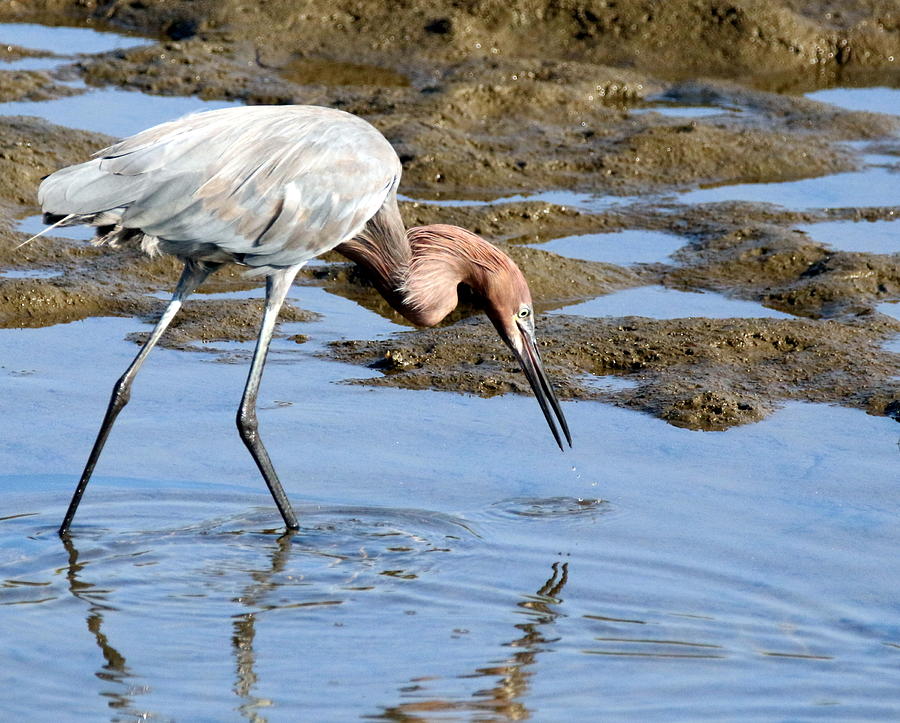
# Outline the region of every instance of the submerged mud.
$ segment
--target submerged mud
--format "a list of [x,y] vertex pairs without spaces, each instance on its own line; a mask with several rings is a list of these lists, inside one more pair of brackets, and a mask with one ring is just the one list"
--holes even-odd
[[[381,129],[398,150],[404,169],[402,210],[409,226],[440,221],[468,227],[509,252],[528,278],[539,313],[641,285],[719,293],[791,315],[792,319],[710,319],[586,318],[553,314],[539,320],[543,354],[563,397],[601,400],[651,413],[679,426],[713,430],[759,420],[785,399],[824,401],[889,415],[900,415],[899,356],[882,348],[900,329],[900,322],[877,312],[878,303],[900,298],[900,256],[842,252],[823,245],[794,226],[833,220],[894,220],[900,207],[793,210],[756,203],[681,204],[658,196],[707,185],[788,181],[859,169],[864,161],[850,141],[864,141],[900,166],[897,117],[841,109],[789,93],[842,84],[900,86],[900,12],[895,3],[874,0],[799,2],[793,0],[589,3],[379,3],[369,0],[310,5],[172,0],[153,3],[84,3],[74,0],[3,3],[0,20],[84,24],[128,30],[149,36],[140,47],[68,59],[55,71],[4,70],[0,62],[0,101],[41,100],[82,91],[64,83],[72,79],[153,93],[264,103],[316,103],[359,113]],[[0,327],[43,326],[98,315],[130,315],[152,322],[178,275],[178,262],[47,236],[14,251],[25,238],[12,220],[37,213],[35,191],[42,175],[85,158],[113,139],[28,118],[0,116],[0,268],[17,272],[0,278]],[[331,345],[330,356],[379,368],[385,376],[360,382],[491,394],[528,391],[526,382],[486,321],[464,295],[462,305],[439,329],[406,331],[385,341],[346,341]],[[666,263],[619,265],[564,258],[539,248],[539,243],[563,236],[630,229],[665,231],[683,238],[683,247]],[[260,310],[258,302],[202,300],[189,302],[162,343],[182,349],[219,351],[255,336]],[[324,264],[305,269],[297,283],[320,285],[403,324],[357,269],[331,253]],[[441,199],[489,199],[550,189],[566,189],[622,199],[617,205],[593,212],[535,200],[462,206],[437,204]],[[235,267],[214,274],[203,290],[228,291],[259,285]],[[673,105],[709,109],[696,117],[673,116]],[[8,45],[1,62],[39,54]],[[312,315],[287,308],[282,318],[305,323]],[[634,385],[603,386],[608,375],[626,378]]]

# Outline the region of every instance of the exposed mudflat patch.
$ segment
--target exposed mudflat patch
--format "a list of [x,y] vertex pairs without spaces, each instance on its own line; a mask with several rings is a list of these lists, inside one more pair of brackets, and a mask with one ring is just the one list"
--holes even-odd
[[[160,340],[159,344],[165,347],[183,350],[201,351],[215,349],[214,342],[247,342],[255,340],[264,305],[261,300],[210,300],[196,299],[179,314]],[[317,318],[318,314],[298,309],[288,303],[283,306],[279,319],[283,322],[308,322]],[[135,342],[144,343],[150,332],[136,332],[130,336]],[[159,315],[155,314],[145,320],[155,323]]]
[[[566,398],[599,399],[654,414],[677,426],[714,430],[760,420],[786,399],[804,399],[855,406],[876,414],[887,414],[900,397],[900,358],[882,349],[882,344],[900,331],[900,322],[881,315],[864,324],[833,324],[830,335],[822,335],[819,322],[797,320],[753,319],[688,319],[658,320],[641,317],[593,319],[556,315],[541,319],[542,353],[550,375],[558,382],[560,395]],[[486,325],[468,321],[447,329],[399,334],[388,340],[334,342],[329,352],[334,358],[361,363],[384,372],[384,376],[358,383],[418,388],[456,389],[486,396],[513,391],[527,394],[527,383]],[[634,387],[606,389],[585,382],[578,374],[599,376],[616,375],[636,382]]]

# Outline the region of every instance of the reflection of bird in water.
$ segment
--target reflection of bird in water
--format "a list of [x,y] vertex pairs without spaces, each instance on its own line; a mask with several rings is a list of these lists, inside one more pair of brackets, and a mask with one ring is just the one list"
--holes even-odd
[[247,586],[239,597],[233,600],[251,609],[250,611],[233,616],[232,648],[235,656],[236,670],[236,678],[233,689],[242,702],[237,710],[250,721],[262,721],[267,720],[258,714],[258,709],[271,705],[271,701],[255,696],[253,691],[258,681],[255,669],[256,657],[254,646],[256,635],[256,617],[262,598],[279,587],[274,577],[283,571],[289,559],[292,533],[285,533],[279,537],[273,550],[269,570],[251,571],[253,583]]
[[551,575],[534,595],[527,595],[516,605],[529,615],[530,621],[514,625],[524,634],[504,645],[517,650],[508,659],[499,664],[477,668],[474,672],[458,676],[462,678],[498,677],[498,681],[491,687],[477,691],[471,701],[448,700],[439,698],[423,699],[388,707],[374,717],[395,720],[414,721],[424,719],[417,716],[452,711],[476,711],[484,714],[489,712],[506,720],[524,720],[531,717],[531,712],[522,701],[529,689],[529,680],[533,673],[528,668],[536,663],[538,654],[559,638],[547,639],[542,629],[554,622],[562,614],[557,608],[563,600],[559,597],[568,581],[568,563],[553,562]]
[[243,264],[266,276],[266,302],[257,345],[236,420],[240,434],[258,466],[289,529],[297,529],[298,523],[257,430],[256,401],[265,359],[278,314],[293,279],[306,261],[333,248],[369,271],[379,292],[412,323],[425,326],[437,325],[457,304],[457,286],[468,285],[502,338],[519,360],[559,446],[571,441],[566,422],[542,365],[535,336],[532,302],[527,283],[512,259],[476,235],[455,226],[437,225],[404,229],[396,195],[402,164],[386,139],[366,121],[345,112],[312,106],[257,106],[205,112],[153,127],[99,152],[93,160],[57,171],[42,182],[38,195],[47,221],[59,225],[90,224],[97,227],[100,243],[136,242],[149,252],[163,251],[185,262],[174,296],[142,349],[116,385],[95,443],[59,531],[66,533],[117,415],[129,400],[132,381],[145,359],[186,299],[211,273],[227,262]]
[[107,636],[103,631],[104,613],[116,609],[104,601],[108,590],[98,588],[94,585],[80,579],[80,575],[86,564],[79,561],[79,553],[69,536],[62,540],[68,556],[66,574],[70,595],[88,604],[88,611],[86,622],[88,631],[92,634],[104,660],[104,666],[95,674],[99,679],[116,684],[122,688],[101,691],[101,695],[107,700],[109,706],[118,714],[129,714],[137,718],[144,718],[144,713],[136,708],[132,699],[134,695],[141,692],[141,688],[128,684],[135,676],[128,666],[125,657],[110,642]]

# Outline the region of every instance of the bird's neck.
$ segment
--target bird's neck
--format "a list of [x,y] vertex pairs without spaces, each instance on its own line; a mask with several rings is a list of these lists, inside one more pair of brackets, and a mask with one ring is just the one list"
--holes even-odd
[[339,246],[337,250],[365,269],[376,287],[392,307],[417,326],[433,326],[447,316],[458,304],[457,288],[461,283],[470,286],[477,295],[484,296],[493,267],[508,260],[502,253],[479,237],[457,227],[438,225],[412,228],[399,234],[400,229],[371,223],[363,234]]
[[409,319],[420,326],[433,326],[441,321],[458,305],[458,285],[464,284],[471,288],[477,298],[485,298],[492,275],[507,258],[495,248],[476,235],[455,226],[433,225],[413,228],[406,233],[411,251],[411,261],[403,284],[400,290],[405,311],[400,311]]

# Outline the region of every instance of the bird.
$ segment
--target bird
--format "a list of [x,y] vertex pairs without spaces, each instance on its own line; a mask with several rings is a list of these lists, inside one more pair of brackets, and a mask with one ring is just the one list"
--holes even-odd
[[444,223],[406,229],[397,202],[402,165],[391,143],[369,122],[348,112],[320,106],[240,106],[196,113],[143,130],[95,153],[90,160],[58,170],[43,179],[37,194],[48,229],[85,223],[96,228],[95,243],[111,246],[136,245],[149,254],[172,254],[184,266],[172,297],[145,343],[115,385],[99,431],[58,532],[65,537],[117,416],[130,400],[132,381],[187,297],[223,264],[236,263],[265,278],[265,302],[258,337],[236,417],[239,434],[255,462],[289,531],[299,530],[297,518],[259,434],[256,406],[259,386],[279,310],[298,271],[312,258],[333,249],[360,266],[392,307],[416,326],[435,326],[458,305],[458,286],[467,286],[521,366],[559,448],[573,444],[569,428],[541,360],[535,335],[533,302],[525,277],[509,256],[473,232]]

